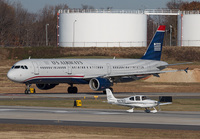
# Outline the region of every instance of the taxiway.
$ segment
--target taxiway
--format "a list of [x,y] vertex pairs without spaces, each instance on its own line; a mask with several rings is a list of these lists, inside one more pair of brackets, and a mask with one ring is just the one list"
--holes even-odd
[[[200,112],[182,112],[174,111],[176,112],[166,111],[161,111],[155,114],[137,110],[132,113],[128,113],[124,110],[100,109],[71,108],[58,108],[50,107],[52,108],[42,107],[36,107],[14,106],[0,106],[0,123],[6,123],[27,124],[31,124],[62,125],[84,126],[111,127],[136,128],[166,129],[187,130],[200,130]],[[32,94],[28,95],[22,94],[1,94],[0,99],[8,99],[12,98],[19,99],[47,99],[80,98],[84,97],[91,98],[95,95],[99,95],[101,97],[105,97],[105,94],[81,93],[83,94]],[[161,95],[170,95],[176,97],[194,97],[198,98],[200,97],[199,93],[187,94],[188,93],[166,94]],[[117,97],[128,96],[133,95],[129,93],[117,93],[116,95]],[[153,94],[148,94],[148,95],[156,97],[161,94]]]

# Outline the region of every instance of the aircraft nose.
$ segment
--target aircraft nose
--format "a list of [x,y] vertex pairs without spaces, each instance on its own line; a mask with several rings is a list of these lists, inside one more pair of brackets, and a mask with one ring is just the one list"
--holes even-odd
[[7,74],[8,79],[12,81],[16,81],[16,75],[15,74],[11,69]]

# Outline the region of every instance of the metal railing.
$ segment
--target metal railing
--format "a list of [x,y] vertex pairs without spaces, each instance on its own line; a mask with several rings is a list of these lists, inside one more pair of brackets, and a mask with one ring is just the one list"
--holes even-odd
[[181,46],[200,46],[200,40],[181,40],[183,41],[179,40],[178,39],[178,44]]
[[146,41],[140,41],[136,42],[59,42],[59,44],[57,45],[64,47],[146,47],[147,43]]
[[62,9],[57,12],[59,13],[127,13],[131,14],[129,13],[138,14],[144,14],[144,11],[142,10],[119,10],[105,9]]

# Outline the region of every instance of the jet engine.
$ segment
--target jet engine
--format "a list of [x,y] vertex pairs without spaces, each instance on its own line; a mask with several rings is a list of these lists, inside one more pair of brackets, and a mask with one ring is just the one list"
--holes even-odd
[[101,91],[106,89],[107,88],[111,88],[109,87],[113,85],[113,83],[108,80],[110,79],[104,78],[94,78],[90,80],[89,85],[92,90],[97,91]]
[[57,85],[59,84],[36,84],[37,87],[42,90],[48,90],[53,88]]

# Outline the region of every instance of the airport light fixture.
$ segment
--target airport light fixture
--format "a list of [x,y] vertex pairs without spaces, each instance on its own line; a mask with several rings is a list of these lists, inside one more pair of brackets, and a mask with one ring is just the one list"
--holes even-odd
[[46,24],[45,28],[46,27],[46,46],[48,46],[48,28],[47,28],[49,25],[50,24]]

